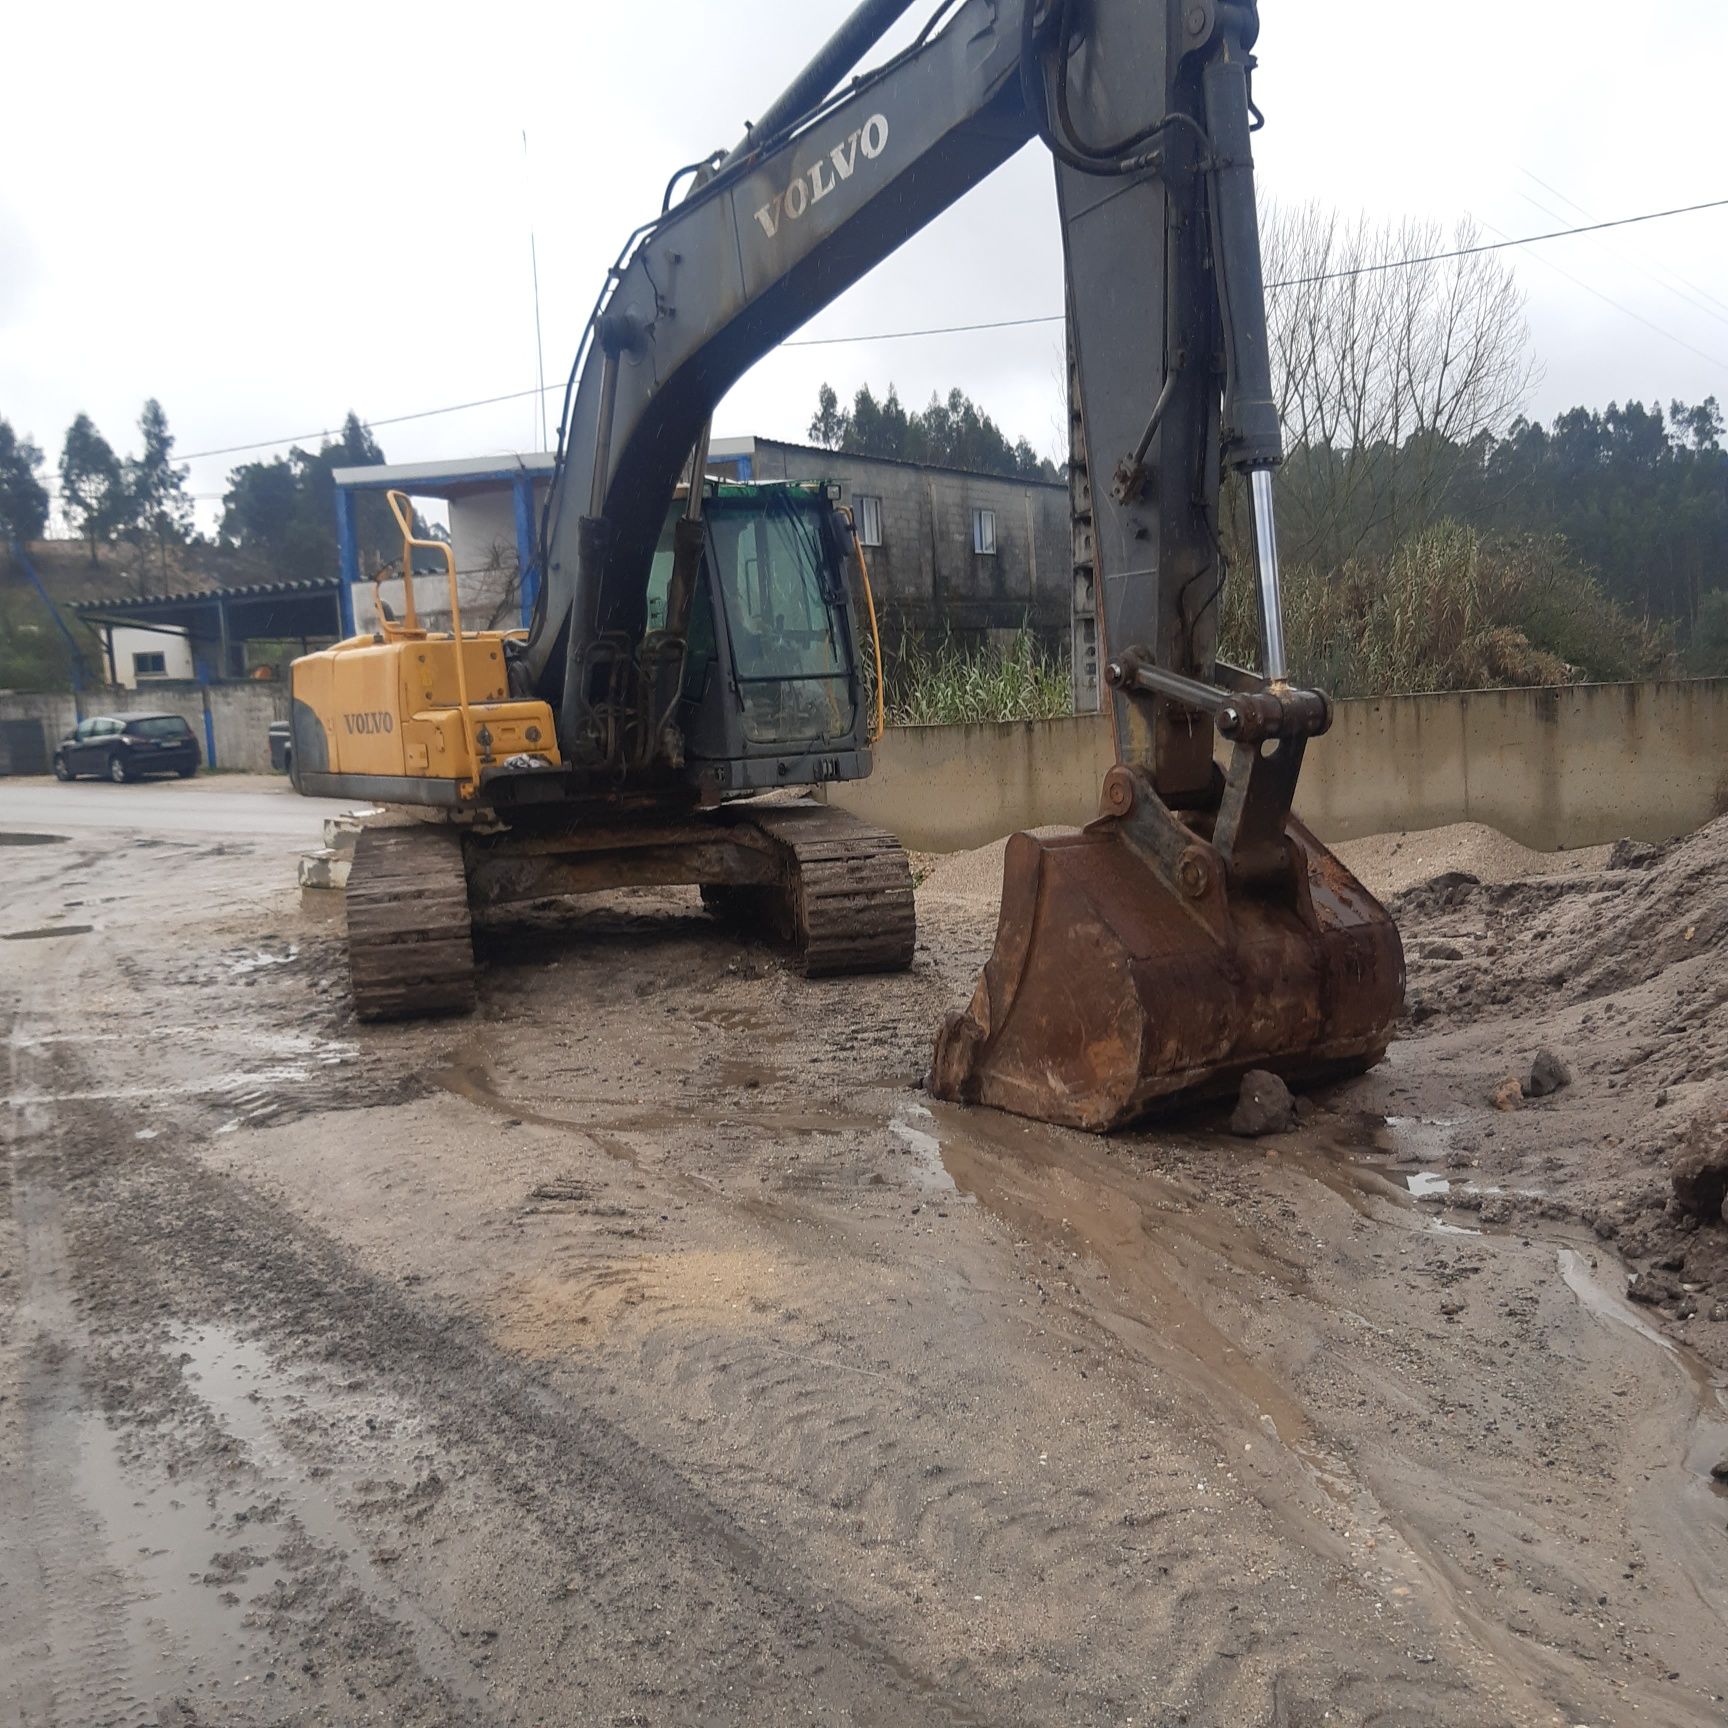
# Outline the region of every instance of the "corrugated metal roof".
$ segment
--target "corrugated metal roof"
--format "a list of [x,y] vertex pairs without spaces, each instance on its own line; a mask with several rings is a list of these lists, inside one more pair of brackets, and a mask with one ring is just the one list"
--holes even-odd
[[493,481],[503,482],[524,473],[536,479],[550,477],[556,461],[553,452],[514,452],[468,458],[409,463],[351,466],[332,469],[332,478],[339,487],[373,489],[390,486],[411,492],[416,481],[426,487]]
[[143,608],[181,606],[229,600],[302,595],[335,594],[339,586],[338,578],[291,579],[165,594],[127,595],[75,602],[72,609],[80,614],[96,611],[135,611]]

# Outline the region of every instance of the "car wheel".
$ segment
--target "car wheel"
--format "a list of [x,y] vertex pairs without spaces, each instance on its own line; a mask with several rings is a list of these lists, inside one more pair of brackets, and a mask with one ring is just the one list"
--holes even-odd
[[57,754],[53,760],[53,771],[56,778],[62,782],[70,782],[74,777],[63,756]]
[[115,784],[125,784],[131,777],[123,757],[117,752],[110,756],[107,769],[107,777]]

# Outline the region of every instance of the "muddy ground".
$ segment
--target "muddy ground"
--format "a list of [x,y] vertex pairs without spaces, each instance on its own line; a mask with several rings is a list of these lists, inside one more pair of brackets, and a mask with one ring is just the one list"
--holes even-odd
[[[0,1207],[0,1716],[21,1723],[866,1723],[1308,1725],[1719,1724],[1728,1710],[1728,1503],[1710,1471],[1728,1455],[1723,1227],[1670,1208],[1669,1166],[1722,1130],[1728,824],[1666,851],[1528,861],[1474,836],[1365,842],[1357,859],[1397,900],[1411,958],[1413,1015],[1380,1071],[1323,1094],[1297,1133],[1245,1143],[1202,1121],[1103,1141],[931,1103],[918,1087],[938,1013],[965,996],[993,932],[991,858],[939,863],[921,888],[921,949],[907,977],[808,984],[765,948],[741,948],[684,893],[621,895],[572,915],[501,919],[483,935],[483,1012],[463,1023],[362,1030],[345,1014],[336,904],[292,889],[291,804],[199,786],[105,816],[94,786],[0,792],[0,1005],[7,1021],[6,1204]],[[1501,1111],[1491,1095],[1547,1045],[1571,1068],[1570,1087]]]

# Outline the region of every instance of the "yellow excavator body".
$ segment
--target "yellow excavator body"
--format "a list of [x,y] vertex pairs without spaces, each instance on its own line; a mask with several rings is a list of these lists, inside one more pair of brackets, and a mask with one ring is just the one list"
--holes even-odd
[[[311,710],[324,735],[327,773],[391,779],[443,779],[476,788],[483,766],[531,754],[556,767],[559,760],[551,709],[542,701],[508,696],[504,632],[464,633],[459,643],[451,636],[414,632],[379,640],[369,636],[353,637],[296,661],[293,671],[293,700]],[[464,682],[468,703],[460,701]]]

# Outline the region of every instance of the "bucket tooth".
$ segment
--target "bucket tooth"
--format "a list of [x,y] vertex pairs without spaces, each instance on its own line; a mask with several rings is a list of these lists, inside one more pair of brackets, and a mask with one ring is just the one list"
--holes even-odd
[[1172,882],[1127,837],[1116,818],[1105,817],[1082,831],[1045,838],[1019,832],[1008,841],[997,940],[968,1008],[948,1014],[937,1037],[930,1084],[934,1095],[1091,1131],[1110,1131],[1177,1102],[1228,1092],[1249,1069],[1266,1068],[1294,1081],[1361,1072],[1383,1056],[1404,999],[1404,961],[1397,929],[1373,897],[1299,821],[1288,818],[1289,874],[1281,883],[1234,885],[1219,853],[1196,831]]

